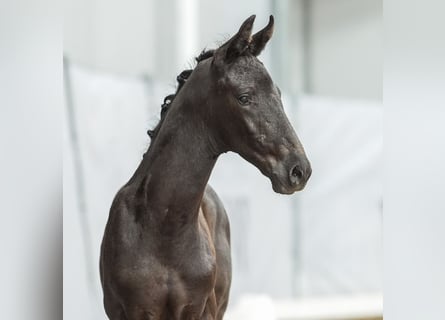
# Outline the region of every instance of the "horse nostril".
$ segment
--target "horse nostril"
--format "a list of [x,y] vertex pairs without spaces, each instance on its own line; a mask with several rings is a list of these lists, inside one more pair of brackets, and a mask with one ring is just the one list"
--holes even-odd
[[303,171],[297,164],[296,167],[295,165],[291,171],[291,179],[293,183],[296,183],[303,178]]

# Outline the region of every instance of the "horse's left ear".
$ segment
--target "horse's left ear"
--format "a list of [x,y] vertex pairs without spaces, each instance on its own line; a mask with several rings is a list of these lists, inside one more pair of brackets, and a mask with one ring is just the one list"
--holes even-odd
[[272,36],[274,27],[274,19],[272,15],[270,15],[269,20],[267,26],[252,36],[252,39],[250,43],[249,48],[250,52],[255,56],[258,56],[262,51]]
[[244,21],[239,30],[236,34],[223,45],[215,51],[214,57],[214,61],[218,62],[228,63],[232,62],[236,58],[246,52],[249,48],[249,44],[251,40],[251,36],[253,25],[255,19],[255,15],[251,15],[248,19]]

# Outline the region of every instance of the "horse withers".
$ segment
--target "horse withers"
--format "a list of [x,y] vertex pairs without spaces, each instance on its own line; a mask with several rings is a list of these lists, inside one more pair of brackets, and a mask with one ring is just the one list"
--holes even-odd
[[290,194],[303,189],[311,174],[311,167],[300,142],[283,110],[279,89],[257,57],[272,36],[274,21],[272,15],[267,26],[252,36],[252,29],[255,16],[251,16],[241,26],[237,34],[217,49],[203,52],[197,59],[196,68],[181,73],[177,78],[179,83],[176,94],[167,97],[162,108],[160,121],[154,130],[149,131],[152,141],[149,148],[131,179],[119,190],[112,204],[101,247],[100,270],[105,310],[110,320],[155,320],[222,319],[228,302],[231,278],[230,235],[229,222],[222,203],[207,182],[219,155],[229,151],[236,152],[259,169],[271,181],[273,191],[284,194]]

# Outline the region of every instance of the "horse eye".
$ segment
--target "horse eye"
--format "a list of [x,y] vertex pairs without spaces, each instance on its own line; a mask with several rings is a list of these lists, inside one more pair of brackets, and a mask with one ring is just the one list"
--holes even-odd
[[244,94],[245,95],[242,95],[238,97],[238,101],[239,101],[241,105],[248,105],[250,101],[249,98],[249,96]]

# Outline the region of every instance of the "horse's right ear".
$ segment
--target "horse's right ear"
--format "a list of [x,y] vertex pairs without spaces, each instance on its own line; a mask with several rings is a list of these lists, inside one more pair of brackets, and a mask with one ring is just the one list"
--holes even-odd
[[270,15],[269,20],[269,22],[266,27],[252,36],[252,39],[250,45],[250,51],[254,56],[258,56],[262,51],[272,36],[274,27],[274,19],[272,15]]
[[219,64],[232,62],[236,58],[241,55],[247,50],[248,50],[251,39],[251,35],[254,21],[256,16],[252,14],[248,19],[244,21],[239,30],[234,36],[214,52],[214,63]]

